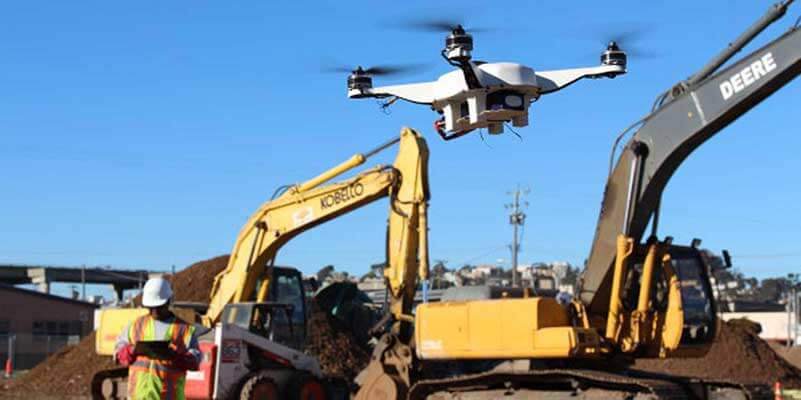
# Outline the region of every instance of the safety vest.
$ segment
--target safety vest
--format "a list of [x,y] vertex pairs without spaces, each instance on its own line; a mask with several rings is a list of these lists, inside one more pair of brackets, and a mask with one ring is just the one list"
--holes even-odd
[[[184,392],[185,384],[185,371],[173,367],[171,361],[165,360],[151,359],[145,356],[139,355],[129,367],[128,382],[128,399],[145,400],[153,400],[157,399],[170,400],[181,400],[185,398]],[[176,317],[170,324],[164,338],[155,338],[155,319],[149,315],[145,315],[136,319],[129,329],[128,334],[129,343],[134,346],[138,341],[161,340],[169,340],[171,348],[182,353],[190,342],[194,331],[194,327],[179,321]]]

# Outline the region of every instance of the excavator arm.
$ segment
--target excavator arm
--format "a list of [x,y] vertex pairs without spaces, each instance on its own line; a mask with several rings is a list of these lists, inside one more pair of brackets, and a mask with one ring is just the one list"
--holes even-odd
[[[265,301],[269,290],[269,274],[264,273],[273,263],[280,248],[295,236],[316,226],[385,197],[390,199],[390,214],[388,222],[387,265],[386,273],[393,296],[400,299],[408,298],[407,302],[398,301],[393,313],[407,314],[414,294],[416,275],[424,279],[428,273],[426,212],[429,195],[427,176],[428,149],[424,139],[415,131],[404,127],[399,137],[365,154],[357,154],[338,166],[304,183],[290,187],[283,194],[261,206],[249,219],[239,233],[227,266],[215,279],[207,312],[202,318],[204,326],[212,326],[219,321],[226,304],[252,300]],[[393,166],[377,166],[341,182],[323,185],[328,181],[363,164],[369,157],[399,142],[398,154]]]
[[781,36],[729,66],[713,74],[717,69],[767,26],[784,14],[791,1],[786,0],[778,4],[697,74],[674,87],[660,98],[654,111],[638,122],[639,128],[625,146],[608,178],[594,239],[580,290],[580,298],[591,314],[604,315],[609,309],[619,234],[630,237],[638,244],[641,240],[650,221],[655,232],[658,221],[659,202],[670,177],[691,153],[706,141],[801,73],[801,29],[794,27]]

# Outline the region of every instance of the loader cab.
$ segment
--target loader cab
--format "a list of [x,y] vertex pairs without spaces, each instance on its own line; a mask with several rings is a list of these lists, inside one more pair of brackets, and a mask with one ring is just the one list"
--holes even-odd
[[273,302],[291,305],[291,312],[278,313],[272,321],[273,325],[272,329],[278,334],[288,338],[295,342],[297,346],[289,346],[298,349],[302,348],[306,337],[306,324],[307,312],[305,290],[302,277],[298,270],[291,268],[281,268],[275,267],[269,297]]
[[[224,323],[233,324],[276,342],[294,349],[301,349],[305,341],[306,335],[306,310],[305,293],[301,274],[295,268],[281,267],[273,267],[267,301],[263,302],[245,302],[227,305],[224,310],[221,319]],[[266,280],[260,280],[256,286],[260,286]]]

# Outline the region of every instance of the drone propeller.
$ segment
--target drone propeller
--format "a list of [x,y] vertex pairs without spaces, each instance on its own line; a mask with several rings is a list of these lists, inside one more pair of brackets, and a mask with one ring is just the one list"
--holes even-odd
[[614,41],[620,45],[629,44],[640,40],[647,35],[650,29],[645,27],[633,27],[623,31],[612,31],[600,32],[603,36],[604,39],[609,39],[606,41]]
[[430,18],[413,18],[384,24],[389,27],[404,30],[424,32],[450,33],[459,29],[469,33],[481,33],[494,31],[491,28],[466,26],[463,22],[455,18],[451,19],[436,17]]
[[361,66],[352,67],[346,66],[334,66],[324,67],[320,70],[325,73],[357,73],[372,76],[399,76],[412,74],[426,70],[429,66],[425,64],[397,64],[395,65],[387,65],[373,66],[368,68],[364,68]]
[[646,50],[641,47],[636,45],[635,43],[646,37],[651,30],[651,28],[641,26],[637,27],[633,27],[625,31],[609,32],[605,32],[603,37],[607,38],[606,43],[614,42],[631,57],[634,57],[640,59],[659,57],[658,53],[652,51]]
[[[653,29],[649,26],[638,23],[619,23],[612,26],[604,25],[586,28],[581,32],[571,36],[581,39],[589,39],[605,46],[610,46],[613,42],[630,57],[637,59],[642,59],[657,58],[661,56],[659,53],[646,49],[636,43],[649,35]],[[626,27],[621,30],[621,26]]]

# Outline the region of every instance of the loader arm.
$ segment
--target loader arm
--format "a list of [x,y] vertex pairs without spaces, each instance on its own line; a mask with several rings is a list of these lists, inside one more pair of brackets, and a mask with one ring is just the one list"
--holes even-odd
[[783,15],[791,1],[785,1],[775,6],[726,50],[693,77],[677,85],[665,94],[661,105],[642,120],[639,128],[625,146],[608,178],[595,234],[580,290],[580,298],[591,314],[604,316],[609,309],[616,252],[616,240],[621,233],[639,244],[650,221],[657,225],[659,203],[663,192],[671,176],[690,154],[707,140],[801,73],[801,29],[794,27],[778,38],[716,73],[711,74],[768,25]]
[[[428,270],[426,209],[429,196],[427,177],[428,150],[424,139],[415,131],[404,127],[399,138],[365,154],[357,154],[338,166],[302,184],[293,186],[276,198],[262,205],[249,219],[239,233],[226,268],[216,276],[212,288],[209,307],[202,319],[203,325],[212,326],[220,320],[223,309],[227,304],[252,300],[264,302],[269,292],[269,275],[264,270],[271,267],[280,248],[295,236],[316,226],[385,197],[390,199],[387,246],[387,276],[393,295],[399,298],[413,298],[416,275],[426,278]],[[399,143],[398,154],[393,166],[378,166],[360,173],[354,177],[340,182],[322,185],[327,181],[364,163],[367,158],[395,144]],[[398,306],[397,313],[408,312],[407,307]]]

